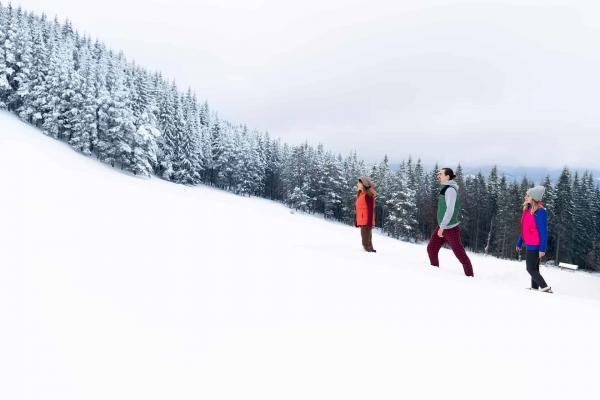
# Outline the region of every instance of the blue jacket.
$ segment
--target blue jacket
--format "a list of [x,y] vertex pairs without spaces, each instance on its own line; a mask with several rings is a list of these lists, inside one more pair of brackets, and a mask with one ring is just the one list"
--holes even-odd
[[[527,245],[526,248],[528,250],[537,250],[541,252],[546,252],[547,247],[548,235],[548,217],[547,210],[541,206],[535,213],[534,217],[539,235],[540,239],[540,245]],[[517,245],[519,247],[523,247],[523,241],[522,234],[520,234]]]

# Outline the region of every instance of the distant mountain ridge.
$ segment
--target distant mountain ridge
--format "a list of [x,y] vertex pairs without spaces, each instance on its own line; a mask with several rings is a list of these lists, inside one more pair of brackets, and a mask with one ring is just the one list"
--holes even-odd
[[[498,166],[500,173],[505,175],[510,180],[515,180],[519,181],[525,178],[539,183],[544,180],[546,176],[550,176],[551,181],[555,183],[558,179],[563,169],[553,168],[553,169],[533,167],[522,167]],[[467,175],[481,173],[487,176],[493,167],[494,166],[463,166],[463,173]],[[574,168],[570,168],[570,170],[573,175],[577,172],[580,176],[587,171],[592,173],[596,181],[600,181],[600,170]]]
[[[553,183],[556,183],[563,169],[559,168],[523,167],[497,165],[500,174],[506,176],[507,180],[511,181],[515,180],[520,182],[524,177],[537,183],[542,181],[549,175]],[[463,170],[463,175],[476,175],[480,172],[487,177],[494,165],[461,165]],[[600,182],[600,170],[596,169],[573,168],[569,168],[573,175],[577,172],[580,176],[587,171],[592,173],[596,182]],[[425,170],[430,170],[434,168],[434,164],[423,163]],[[395,163],[390,165],[394,169],[398,169],[401,164]],[[457,166],[449,166],[454,169]]]

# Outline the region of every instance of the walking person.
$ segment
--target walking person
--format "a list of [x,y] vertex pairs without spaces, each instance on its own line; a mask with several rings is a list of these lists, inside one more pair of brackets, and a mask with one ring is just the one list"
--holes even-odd
[[455,180],[456,176],[451,168],[443,168],[438,171],[437,177],[441,185],[441,189],[438,196],[437,215],[437,219],[438,225],[432,234],[431,238],[427,247],[428,255],[432,266],[439,267],[439,260],[438,255],[442,246],[447,243],[463,266],[465,275],[470,277],[474,276],[472,265],[470,260],[466,253],[460,237],[459,215],[460,211],[459,187]]
[[376,252],[372,243],[372,230],[375,223],[375,200],[376,194],[373,182],[367,177],[362,177],[358,178],[357,189],[358,191],[356,201],[356,226],[360,227],[363,249],[368,252]]
[[548,215],[547,210],[543,207],[542,200],[545,190],[544,186],[536,186],[527,191],[524,199],[523,210],[521,221],[521,231],[516,248],[517,252],[521,251],[524,244],[526,248],[526,268],[531,277],[531,289],[545,292],[552,293],[551,287],[547,285],[539,270],[540,260],[544,257],[547,246],[548,234]]

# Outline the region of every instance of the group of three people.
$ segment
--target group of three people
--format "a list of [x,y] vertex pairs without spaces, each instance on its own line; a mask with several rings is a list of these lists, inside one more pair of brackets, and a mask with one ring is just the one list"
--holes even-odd
[[[459,187],[455,180],[456,176],[451,168],[443,168],[438,171],[437,177],[441,185],[437,205],[437,221],[438,225],[433,232],[427,248],[429,259],[432,266],[439,267],[438,253],[444,244],[448,244],[463,267],[465,276],[474,277],[473,267],[461,241],[459,215],[461,206],[459,194]],[[526,191],[521,220],[521,232],[516,247],[518,253],[525,244],[527,270],[531,277],[531,289],[539,290],[551,293],[551,287],[547,285],[539,270],[540,262],[546,251],[548,236],[548,214],[542,203],[542,199],[545,191],[544,186],[536,186]],[[372,229],[375,224],[375,201],[376,195],[375,186],[371,179],[363,176],[358,179],[356,205],[356,226],[360,227],[363,247],[367,252],[376,252],[372,243]]]

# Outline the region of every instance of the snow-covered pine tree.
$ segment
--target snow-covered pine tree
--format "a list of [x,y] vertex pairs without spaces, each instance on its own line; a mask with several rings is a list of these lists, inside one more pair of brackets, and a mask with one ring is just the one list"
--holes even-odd
[[556,188],[556,193],[554,207],[554,221],[556,236],[555,250],[554,254],[555,258],[555,263],[558,264],[561,260],[570,261],[571,252],[569,246],[572,242],[572,227],[574,215],[573,213],[574,209],[573,195],[572,191],[573,183],[570,170],[565,166],[560,176]]
[[417,226],[416,215],[416,191],[410,187],[409,166],[408,162],[402,162],[398,171],[392,174],[389,186],[390,190],[385,204],[387,209],[387,218],[384,222],[384,230],[393,237],[408,240],[414,240],[416,233]]
[[172,83],[169,96],[161,114],[164,149],[165,158],[167,161],[167,165],[165,178],[169,179],[177,183],[188,184],[195,184],[200,182],[200,174],[202,166],[200,164],[200,156],[201,152],[198,132],[194,132],[194,117],[190,115],[191,120],[187,120],[185,115],[186,111],[184,105],[185,99],[179,96],[175,83]]
[[69,139],[69,143],[76,149],[86,155],[91,155],[97,139],[97,109],[95,93],[95,63],[88,39],[83,39],[83,42],[78,51],[79,64],[79,68],[76,72],[77,92],[71,105],[73,109],[77,110],[77,113],[71,111],[72,118],[71,125],[71,133]]
[[58,122],[61,134],[61,139],[66,139],[69,143],[82,144],[79,150],[85,152],[86,148],[86,144],[89,144],[89,138],[85,137],[88,132],[84,129],[85,121],[84,111],[85,105],[84,88],[85,80],[77,69],[81,70],[82,57],[85,56],[82,52],[81,47],[80,38],[75,36],[71,29],[63,29],[63,43],[68,43],[68,49],[65,58],[68,68],[65,68],[62,73],[66,75],[61,83],[63,88],[58,105],[59,113]]
[[264,188],[264,178],[266,166],[266,160],[265,149],[262,143],[259,135],[256,131],[249,133],[245,129],[242,134],[245,138],[245,145],[241,157],[245,166],[244,173],[244,180],[240,192],[244,194],[253,195],[257,195],[263,192]]
[[[382,227],[384,232],[390,234],[386,230],[386,224],[389,214],[389,208],[388,201],[390,198],[392,191],[392,172],[389,163],[388,155],[385,155],[382,161],[371,169],[370,176],[373,181],[374,181],[378,195],[376,201],[375,214],[376,226]],[[358,177],[363,175],[370,175],[365,170],[364,165],[362,169],[354,179],[356,183]]]
[[213,158],[211,140],[211,128],[201,123],[199,135],[200,135],[200,145],[202,158],[201,160],[201,164],[203,168],[201,175],[201,181],[208,184],[211,184],[211,175],[213,162]]
[[494,235],[490,240],[491,242],[488,249],[488,254],[492,253],[499,254],[503,257],[509,257],[513,254],[514,248],[513,235],[510,233],[516,230],[515,217],[518,211],[515,209],[511,192],[508,188],[506,177],[503,174],[498,185],[497,210],[495,217],[495,222],[496,226],[494,231]]
[[23,106],[18,110],[20,118],[33,124],[38,127],[42,126],[43,119],[44,103],[47,93],[47,84],[50,56],[49,45],[44,33],[46,30],[47,22],[44,16],[32,25],[32,63],[30,73],[30,78],[27,89],[27,93],[22,93],[23,101]]
[[592,265],[590,265],[588,259],[590,254],[593,250],[595,242],[596,241],[600,240],[600,229],[598,229],[597,213],[598,209],[596,203],[595,204],[596,188],[594,178],[592,172],[587,172],[584,182],[586,201],[588,207],[585,217],[584,215],[585,221],[583,229],[585,229],[585,234],[584,238],[585,244],[583,247],[583,253],[581,256],[581,266],[587,269],[592,269]]
[[498,202],[502,188],[501,187],[501,179],[499,176],[497,166],[493,166],[490,172],[487,182],[486,198],[484,203],[486,207],[486,220],[489,221],[488,226],[486,243],[484,249],[484,254],[489,254],[492,249],[491,248],[497,226]]
[[161,136],[158,143],[159,147],[158,160],[159,166],[158,170],[161,177],[168,180],[172,180],[172,176],[174,172],[173,167],[175,141],[177,136],[176,113],[176,105],[177,97],[175,92],[162,81],[158,83],[159,103],[158,125],[161,132]]
[[310,203],[311,199],[308,194],[309,186],[308,182],[304,182],[301,187],[295,187],[289,196],[287,200],[287,204],[292,208],[301,211],[306,212],[310,212]]
[[490,216],[492,215],[490,208],[486,201],[489,197],[488,186],[485,178],[480,171],[476,176],[474,182],[475,183],[474,187],[473,198],[475,201],[477,210],[476,214],[478,223],[476,225],[475,248],[483,252],[487,241],[487,236],[489,229]]
[[417,239],[419,234],[418,229],[419,226],[418,221],[418,215],[417,194],[419,181],[416,175],[414,163],[412,157],[409,158],[406,165],[405,178],[406,176],[406,189],[404,193],[406,200],[406,220],[404,230],[404,236],[407,240],[414,241]]
[[279,140],[272,140],[267,132],[263,138],[263,142],[265,147],[265,171],[263,187],[264,187],[263,196],[264,197],[274,200],[281,200],[283,197],[281,177],[282,171],[282,164],[281,146]]
[[148,111],[142,113],[137,120],[137,128],[136,132],[133,136],[131,159],[131,170],[135,175],[150,176],[156,169],[158,165],[158,144],[161,134],[157,127],[157,121],[154,113]]
[[325,210],[323,199],[324,199],[324,189],[322,180],[325,174],[325,151],[323,145],[319,144],[316,149],[306,143],[307,150],[306,155],[307,171],[307,175],[306,179],[308,183],[308,194],[311,199],[310,207],[310,211],[324,214]]
[[[600,234],[597,233],[600,232],[600,186],[596,185],[593,196],[594,224],[593,232],[595,232],[593,246],[586,258],[586,264],[591,270],[600,271]],[[592,180],[594,181],[592,176]]]
[[181,168],[182,174],[181,179],[188,184],[197,184],[201,182],[201,178],[204,167],[201,140],[201,134],[197,99],[189,88],[186,95],[180,99],[183,116],[183,129],[182,133],[183,137],[178,141],[181,146]]
[[232,128],[232,140],[227,143],[232,147],[225,146],[224,154],[228,154],[228,161],[223,162],[230,167],[225,169],[231,172],[229,178],[229,187],[236,193],[243,195],[249,194],[251,189],[250,174],[247,169],[250,164],[251,152],[247,129],[245,126],[237,126]]
[[593,204],[594,189],[593,180],[590,174],[586,171],[580,179],[576,172],[573,182],[573,197],[575,206],[573,212],[573,221],[572,225],[573,233],[572,243],[571,247],[572,251],[572,259],[573,263],[585,268],[587,260],[586,259],[593,247],[594,237],[598,234],[594,230],[595,225],[594,218],[595,218]]
[[210,110],[207,102],[204,102],[200,108],[199,109],[199,121],[201,125],[205,127],[209,127],[211,124]]
[[156,99],[151,78],[146,72],[136,66],[132,66],[127,72],[126,84],[130,95],[130,101],[136,132],[132,136],[131,145],[131,171],[136,175],[149,176],[158,169],[158,144],[161,134],[158,127]]
[[[551,260],[554,254],[556,234],[555,224],[553,223],[554,217],[554,212],[555,190],[552,184],[551,179],[548,174],[540,184],[545,187],[545,191],[543,199],[543,205],[546,210],[548,214],[549,225],[548,230],[547,258]],[[522,206],[523,201],[524,193],[520,193],[520,201]]]
[[[222,132],[224,126],[218,116],[214,116],[211,120],[209,135],[210,149],[210,157],[208,165],[209,174],[208,175],[208,182],[213,185],[217,185],[219,175],[223,166],[223,152],[224,140]],[[204,151],[208,154],[208,152]]]
[[71,68],[71,62],[68,56],[70,52],[70,43],[61,44],[62,37],[61,28],[57,19],[48,27],[48,37],[47,44],[50,54],[45,82],[44,91],[40,100],[41,105],[42,121],[41,127],[47,135],[57,138],[61,138],[61,101],[62,95],[65,89],[69,69]]
[[400,227],[403,221],[401,202],[401,193],[403,189],[401,185],[402,180],[399,175],[400,171],[393,173],[391,171],[386,183],[386,193],[385,197],[382,197],[381,202],[383,202],[385,212],[384,213],[385,218],[383,222],[383,231],[394,238],[400,238]]
[[420,159],[417,159],[414,170],[414,177],[416,188],[416,217],[418,224],[416,239],[427,239],[430,233],[426,228],[424,214],[425,216],[425,209],[431,205],[428,203],[427,188],[426,175]]
[[113,166],[118,163],[122,168],[131,171],[137,169],[132,164],[132,149],[131,145],[134,141],[134,135],[136,131],[133,114],[130,105],[129,93],[126,86],[123,59],[119,56],[115,56],[108,52],[109,66],[106,78],[107,89],[98,111],[98,123],[101,140],[99,146],[100,160]]
[[340,219],[342,210],[342,202],[344,187],[344,181],[342,171],[342,161],[340,156],[336,157],[330,153],[325,154],[323,174],[321,178],[322,200],[324,207],[324,215],[328,218]]
[[455,173],[456,177],[455,180],[459,187],[458,192],[459,198],[461,201],[460,220],[462,221],[465,215],[465,200],[467,199],[466,186],[463,169],[461,164],[459,163],[456,168]]
[[12,112],[15,108],[13,104],[15,93],[18,87],[18,83],[14,80],[19,69],[18,63],[20,50],[17,46],[19,31],[19,25],[21,13],[21,9],[15,10],[9,2],[8,8],[2,14],[1,18],[3,46],[4,53],[0,63],[0,89],[3,89],[0,93],[0,100],[5,108]]
[[267,164],[267,155],[268,145],[263,134],[255,130],[252,131],[251,146],[253,149],[254,157],[252,158],[253,162],[251,168],[253,185],[252,186],[252,195],[262,196],[265,189],[265,179]]
[[241,133],[242,127],[238,126],[234,126],[226,122],[219,124],[218,130],[214,126],[213,133],[219,133],[213,136],[212,148],[213,160],[213,167],[215,167],[217,172],[216,185],[221,188],[235,192],[238,188],[238,184],[242,178],[240,172],[243,168],[243,164],[241,160],[242,146],[242,140]]
[[8,9],[4,7],[0,3],[0,44],[2,44],[2,48],[0,50],[0,109],[6,109],[8,98],[12,91],[12,89],[9,83],[9,79],[12,72],[8,67],[6,58],[7,54],[10,50],[10,46],[7,47],[7,37],[9,18]]
[[17,14],[17,34],[15,40],[15,53],[16,57],[14,78],[12,83],[13,91],[8,101],[8,108],[19,114],[23,107],[25,98],[29,92],[32,79],[33,59],[33,39],[31,25],[34,23],[33,16],[22,13],[20,7]]
[[291,195],[298,188],[305,188],[306,190],[305,195],[310,197],[308,193],[310,185],[308,181],[308,167],[307,158],[308,146],[304,144],[290,148],[286,146],[283,151],[287,153],[284,159],[284,172],[283,176],[284,190],[286,197]]
[[414,241],[416,237],[418,224],[416,210],[417,206],[416,201],[416,189],[414,186],[416,182],[412,176],[414,172],[412,169],[412,159],[409,158],[408,162],[402,164],[397,175],[400,180],[401,196],[399,205],[402,212],[402,222],[400,226],[400,236],[406,240],[410,240]]

